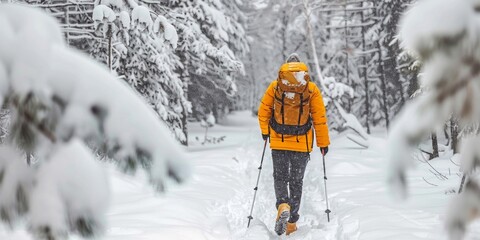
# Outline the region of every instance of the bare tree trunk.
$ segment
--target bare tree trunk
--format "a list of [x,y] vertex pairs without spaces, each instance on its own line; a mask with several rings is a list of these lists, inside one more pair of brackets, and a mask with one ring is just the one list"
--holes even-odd
[[451,143],[451,139],[449,133],[450,124],[445,123],[443,129],[444,135],[447,141],[446,145],[450,145]]
[[112,70],[112,37],[113,33],[112,32],[112,26],[110,23],[108,26],[107,36],[108,40],[108,67],[111,72]]
[[[250,111],[254,111],[256,107],[255,97],[256,93],[256,80],[255,78],[256,74],[251,74],[251,76],[248,80],[250,86],[250,90],[248,94],[248,99],[249,103],[248,103]],[[249,60],[250,68],[253,69],[253,56],[252,51],[250,51],[248,57],[249,55]]]
[[184,141],[180,141],[182,145],[187,146],[188,146],[188,130],[187,125],[188,121],[187,120],[188,116],[188,112],[186,108],[184,107],[183,107],[181,120],[182,122],[182,131],[185,136],[185,140]]
[[419,89],[418,78],[418,71],[416,71],[411,74],[413,75],[409,82],[408,93],[408,97],[412,97],[413,94]]
[[[348,32],[348,24],[347,5],[346,0],[345,0],[344,11],[344,29],[345,49],[345,60],[346,82],[349,86],[353,86],[352,85],[350,81],[349,62],[349,51]],[[347,111],[350,112],[353,104],[353,100],[351,97],[348,101]]]
[[[182,111],[182,115],[181,119],[182,123],[182,130],[185,136],[185,141],[180,143],[183,144],[181,145],[188,146],[189,137],[188,132],[188,118],[191,113],[182,103],[181,105],[183,106]],[[185,99],[189,99],[189,85],[191,82],[191,78],[190,80],[188,69],[187,69],[183,72],[182,72],[180,76],[182,80],[183,84],[182,89],[183,87],[184,95]],[[187,66],[185,59],[181,59],[182,63],[186,66]],[[192,111],[191,108],[190,111]]]
[[[365,122],[368,135],[369,133],[370,135],[370,127],[369,123],[370,117],[370,111],[369,90],[369,83],[367,75],[367,69],[366,56],[365,53],[362,57],[363,70],[362,73],[364,79],[365,93],[365,115],[366,119]],[[362,27],[361,31],[362,35],[362,51],[365,52],[366,50],[365,31],[365,27]],[[363,24],[364,20],[364,13],[365,12],[361,11],[361,21]]]
[[467,175],[463,174],[462,178],[458,192],[459,195],[462,191],[465,183],[466,177],[466,176]]
[[432,140],[432,149],[433,149],[432,153],[430,157],[430,160],[436,158],[440,157],[439,156],[438,142],[437,135],[434,131],[431,136]]
[[458,149],[458,123],[456,119],[452,116],[451,120],[450,121],[451,139],[451,149],[453,150],[454,154],[459,152]]
[[[327,15],[329,16],[327,19],[326,26],[330,26],[332,22],[331,20],[332,18],[331,19],[330,14],[331,16],[333,12],[331,11],[327,11]],[[327,28],[327,33],[326,40],[330,40],[331,38],[332,33],[332,29],[330,28],[331,27]]]
[[311,24],[311,12],[308,6],[309,2],[309,0],[303,0],[304,13],[306,17],[307,25],[307,30],[310,42],[312,49],[312,53],[314,58],[315,66],[315,70],[317,74],[318,80],[322,87],[322,90],[329,95],[328,90],[324,84],[322,73],[321,73],[319,61],[316,49],[316,45],[315,40],[313,36],[313,32]]
[[387,98],[387,94],[388,94],[387,90],[387,86],[383,64],[382,51],[381,46],[379,41],[376,42],[376,44],[378,49],[378,53],[379,59],[378,64],[380,75],[381,83],[382,95],[383,109],[387,130],[389,127],[390,122],[389,119],[389,110]]
[[289,18],[289,16],[285,7],[282,12],[282,25],[283,25],[281,29],[282,31],[282,53],[283,59],[285,62],[288,56],[287,51],[287,29]]
[[[396,91],[399,91],[400,102],[400,106],[404,105],[406,101],[405,96],[405,92],[403,88],[399,71],[397,68],[398,64],[397,62],[398,50],[399,49],[398,42],[394,42],[396,43],[390,45],[386,47],[387,51],[387,58],[383,60],[386,67],[387,67],[386,72],[387,79],[391,82],[397,87]],[[396,112],[400,111],[400,107],[399,109],[396,109]]]
[[[68,4],[65,8],[65,23],[67,28],[71,27],[70,26],[70,15],[69,8],[70,8]],[[70,40],[69,31],[65,31],[65,35],[67,44],[70,45]]]

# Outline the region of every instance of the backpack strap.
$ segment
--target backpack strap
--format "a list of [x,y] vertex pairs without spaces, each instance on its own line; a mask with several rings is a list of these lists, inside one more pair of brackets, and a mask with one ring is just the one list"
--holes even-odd
[[[281,107],[282,123],[283,126],[285,123],[285,119],[284,106],[285,92],[282,92]],[[284,134],[282,134],[282,142],[284,142]]]
[[283,126],[285,123],[285,115],[284,104],[285,96],[285,92],[282,92],[281,105],[282,103],[281,107],[282,123]]
[[299,108],[298,122],[297,126],[299,127],[300,125],[301,117],[303,113],[303,93],[301,93],[300,96],[300,104],[299,106],[300,110]]
[[300,126],[301,117],[303,113],[303,93],[300,94],[300,99],[299,112],[297,126],[297,132],[296,137],[297,135],[296,139],[298,143],[299,142],[298,133],[298,129]]

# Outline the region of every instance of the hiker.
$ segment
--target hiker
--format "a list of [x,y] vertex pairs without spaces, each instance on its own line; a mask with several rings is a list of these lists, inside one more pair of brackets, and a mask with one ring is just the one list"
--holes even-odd
[[316,143],[323,155],[328,153],[329,139],[326,112],[321,93],[315,83],[311,82],[308,73],[308,67],[299,58],[298,54],[292,54],[280,68],[277,80],[273,81],[266,91],[259,106],[258,117],[261,130],[264,141],[269,140],[272,151],[274,186],[276,197],[277,214],[275,228],[276,233],[281,236],[284,232],[288,235],[297,230],[296,222],[299,218],[299,211],[302,193],[303,179],[307,163],[310,158],[310,153],[313,149],[313,143],[314,133],[311,126],[315,129]]

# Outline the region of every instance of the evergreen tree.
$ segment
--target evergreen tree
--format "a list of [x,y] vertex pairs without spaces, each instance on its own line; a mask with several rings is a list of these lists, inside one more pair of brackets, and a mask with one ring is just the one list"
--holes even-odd
[[381,19],[379,22],[380,40],[382,47],[385,51],[383,67],[385,77],[388,81],[387,88],[388,95],[392,96],[389,100],[389,106],[393,111],[393,115],[397,113],[406,101],[405,79],[402,78],[398,69],[399,64],[397,60],[401,53],[398,40],[396,37],[397,34],[399,21],[402,14],[413,0],[385,0],[378,3],[378,14]]
[[244,72],[243,63],[239,60],[248,50],[245,33],[242,23],[244,20],[236,2],[207,0],[196,0],[194,1],[172,1],[166,4],[168,11],[156,5],[152,5],[152,8],[169,15],[176,20],[173,24],[178,31],[180,40],[177,52],[182,64],[180,71],[183,81],[188,84],[188,99],[193,103],[193,116],[199,119],[209,112],[213,113],[218,120],[225,115],[225,109],[230,108],[236,93],[236,77]]

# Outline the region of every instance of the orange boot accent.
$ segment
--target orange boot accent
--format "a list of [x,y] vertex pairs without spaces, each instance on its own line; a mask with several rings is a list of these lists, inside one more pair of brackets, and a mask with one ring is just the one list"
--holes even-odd
[[283,203],[279,205],[278,210],[275,226],[275,232],[279,235],[283,235],[281,234],[285,233],[287,227],[287,223],[290,216],[290,207],[287,203]]
[[287,224],[286,233],[287,236],[296,231],[297,229],[296,223],[292,223],[288,222]]
[[290,212],[290,207],[287,203],[283,203],[279,205],[278,210],[277,216],[276,220],[278,221],[282,214],[283,213],[287,212],[287,210],[289,214]]

